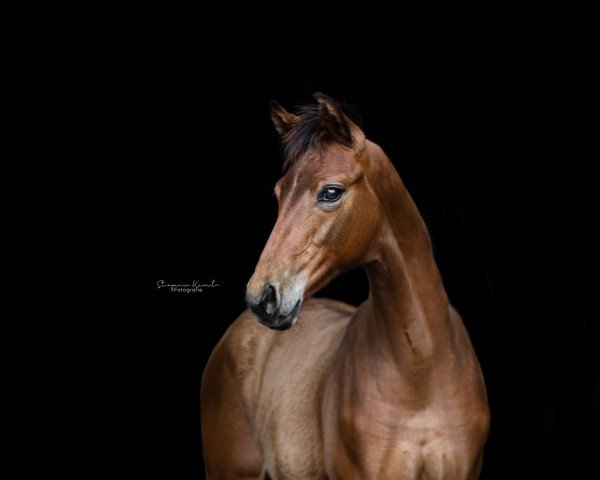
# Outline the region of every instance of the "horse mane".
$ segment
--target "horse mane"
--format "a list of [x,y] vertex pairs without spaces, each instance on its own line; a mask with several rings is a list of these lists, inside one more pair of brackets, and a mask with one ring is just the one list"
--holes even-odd
[[[327,126],[322,120],[320,107],[317,103],[300,105],[296,110],[296,114],[298,118],[282,138],[284,158],[283,166],[282,168],[284,174],[294,161],[310,150],[315,149],[319,150],[331,143],[336,142],[341,143],[348,147],[352,145],[342,141]],[[363,124],[361,115],[357,107],[346,103],[337,101],[343,112],[354,124],[363,130]]]

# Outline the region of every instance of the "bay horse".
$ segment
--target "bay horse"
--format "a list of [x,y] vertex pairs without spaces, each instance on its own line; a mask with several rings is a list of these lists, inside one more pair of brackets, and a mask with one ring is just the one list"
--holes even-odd
[[[350,120],[338,102],[323,93],[315,93],[316,103],[305,106],[294,115],[273,101],[270,117],[283,140],[285,152],[284,174],[274,188],[279,204],[278,218],[246,289],[247,310],[232,324],[214,350],[203,373],[201,393],[202,440],[207,479],[362,479],[430,479],[463,480],[479,478],[489,425],[488,401],[481,369],[460,316],[450,304],[433,256],[429,234],[416,206],[386,154]],[[341,272],[359,266],[366,268],[370,288],[368,299],[357,308],[335,300],[310,298]]]

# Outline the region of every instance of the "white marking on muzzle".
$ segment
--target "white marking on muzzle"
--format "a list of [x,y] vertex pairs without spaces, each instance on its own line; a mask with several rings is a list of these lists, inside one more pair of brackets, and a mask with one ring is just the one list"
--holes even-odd
[[[295,276],[293,284],[284,290],[279,292],[281,297],[280,312],[288,313],[292,311],[298,301],[302,301],[306,285],[308,279],[306,275],[300,274]],[[297,320],[297,317],[294,322]]]

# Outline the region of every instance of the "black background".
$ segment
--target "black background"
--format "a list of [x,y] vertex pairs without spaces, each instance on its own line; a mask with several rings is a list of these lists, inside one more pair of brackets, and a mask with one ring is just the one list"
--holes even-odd
[[[438,0],[418,2],[418,7],[316,2],[274,7],[193,2],[122,2],[114,9],[46,2],[4,6],[2,17],[3,118],[1,214],[1,291],[7,418],[12,427],[9,456],[16,459],[23,476],[35,469],[90,479],[95,473],[180,479],[203,478],[199,424],[199,383],[205,360],[225,329],[243,309],[243,290],[274,222],[277,208],[271,190],[280,172],[278,139],[269,120],[268,103],[273,97],[288,108],[310,100],[318,89],[359,107],[367,135],[387,151],[415,199],[429,227],[446,288],[468,327],[487,382],[493,421],[481,479],[597,478],[599,404],[597,294],[594,283],[596,242],[589,227],[597,222],[593,168],[599,159],[600,95],[598,6],[592,2],[559,6]],[[357,304],[366,297],[367,285],[362,272],[350,272],[319,293]],[[219,282],[220,286],[198,294],[175,294],[156,288],[156,281],[188,282]]]

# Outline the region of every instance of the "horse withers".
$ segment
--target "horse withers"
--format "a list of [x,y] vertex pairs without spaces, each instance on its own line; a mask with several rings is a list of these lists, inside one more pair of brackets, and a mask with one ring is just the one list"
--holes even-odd
[[[306,105],[293,115],[274,102],[270,114],[285,148],[284,174],[274,187],[279,204],[278,218],[246,290],[247,310],[232,324],[214,350],[204,372],[201,393],[202,439],[207,479],[441,479],[478,479],[489,426],[489,411],[482,373],[463,322],[448,300],[432,254],[430,238],[420,214],[388,157],[348,118],[335,100],[318,92],[315,104]],[[341,272],[359,266],[366,268],[370,290],[368,299],[357,308],[337,301],[311,297]]]

